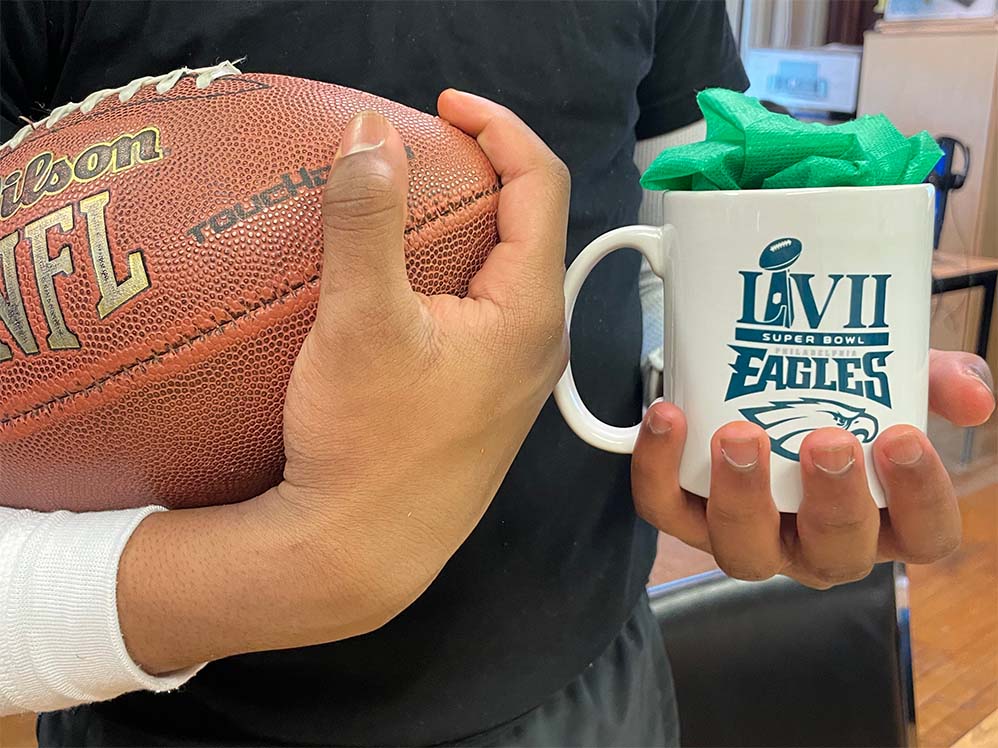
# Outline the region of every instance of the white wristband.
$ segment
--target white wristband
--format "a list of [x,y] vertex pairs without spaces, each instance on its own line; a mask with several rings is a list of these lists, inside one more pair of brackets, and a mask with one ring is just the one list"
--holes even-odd
[[201,668],[196,667],[161,677],[150,676],[134,663],[126,650],[117,615],[116,592],[119,559],[132,533],[145,516],[164,509],[153,506],[138,509],[78,514],[67,512],[43,513],[0,508],[0,716],[25,711],[46,711],[108,699],[135,690],[167,691],[181,686]]

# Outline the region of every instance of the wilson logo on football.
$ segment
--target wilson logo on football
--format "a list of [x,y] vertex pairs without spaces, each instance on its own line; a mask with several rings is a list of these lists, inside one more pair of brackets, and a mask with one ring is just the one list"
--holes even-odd
[[153,126],[136,133],[125,133],[111,141],[93,144],[74,156],[64,156],[56,160],[51,152],[38,153],[23,169],[4,176],[0,190],[0,219],[6,220],[12,218],[20,208],[31,206],[44,197],[59,194],[75,183],[85,183],[98,178],[109,172],[113,174],[130,169],[138,165],[158,161],[163,158],[159,130]]

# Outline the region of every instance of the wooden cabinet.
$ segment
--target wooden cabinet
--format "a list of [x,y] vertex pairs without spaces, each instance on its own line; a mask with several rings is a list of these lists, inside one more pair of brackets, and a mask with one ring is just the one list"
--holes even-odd
[[858,114],[885,113],[906,135],[925,129],[935,136],[950,135],[970,146],[971,166],[965,186],[961,190],[950,193],[948,211],[940,242],[940,249],[950,254],[955,253],[998,257],[998,177],[996,165],[998,150],[998,94],[998,30],[969,32],[896,33],[868,32],[865,39],[858,105]]
[[[950,193],[939,249],[949,256],[982,256],[998,258],[998,28],[967,24],[910,26],[904,31],[877,30],[866,33],[858,102],[858,114],[884,113],[907,135],[924,129],[936,136],[949,135],[962,141],[970,148],[971,166],[964,188]],[[934,301],[932,340],[936,347],[973,350],[980,305],[977,291],[950,294]],[[998,314],[992,328],[989,362],[998,371]]]

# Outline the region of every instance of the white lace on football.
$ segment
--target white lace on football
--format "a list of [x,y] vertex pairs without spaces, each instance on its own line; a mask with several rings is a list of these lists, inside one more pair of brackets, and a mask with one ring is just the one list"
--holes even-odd
[[122,87],[95,91],[80,102],[72,102],[56,108],[44,119],[34,123],[30,123],[21,129],[9,140],[0,146],[0,150],[8,147],[14,149],[33,132],[41,126],[50,129],[62,119],[77,111],[87,115],[101,102],[110,96],[117,95],[119,102],[126,103],[144,86],[155,85],[157,93],[164,94],[173,88],[182,77],[193,75],[197,76],[195,86],[200,89],[206,89],[214,79],[224,76],[240,74],[240,70],[231,61],[225,61],[216,65],[194,69],[183,67],[159,76],[148,76],[134,80]]

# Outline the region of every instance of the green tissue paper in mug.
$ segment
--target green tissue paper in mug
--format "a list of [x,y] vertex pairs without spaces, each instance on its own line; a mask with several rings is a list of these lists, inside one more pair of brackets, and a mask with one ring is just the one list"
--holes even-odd
[[921,183],[943,154],[931,136],[924,131],[906,139],[883,114],[868,116],[833,126],[801,122],[789,116],[770,112],[756,99],[731,90],[715,88],[701,91],[696,97],[707,124],[706,141],[665,149],[642,175],[641,184],[648,190],[725,190],[897,185]]

